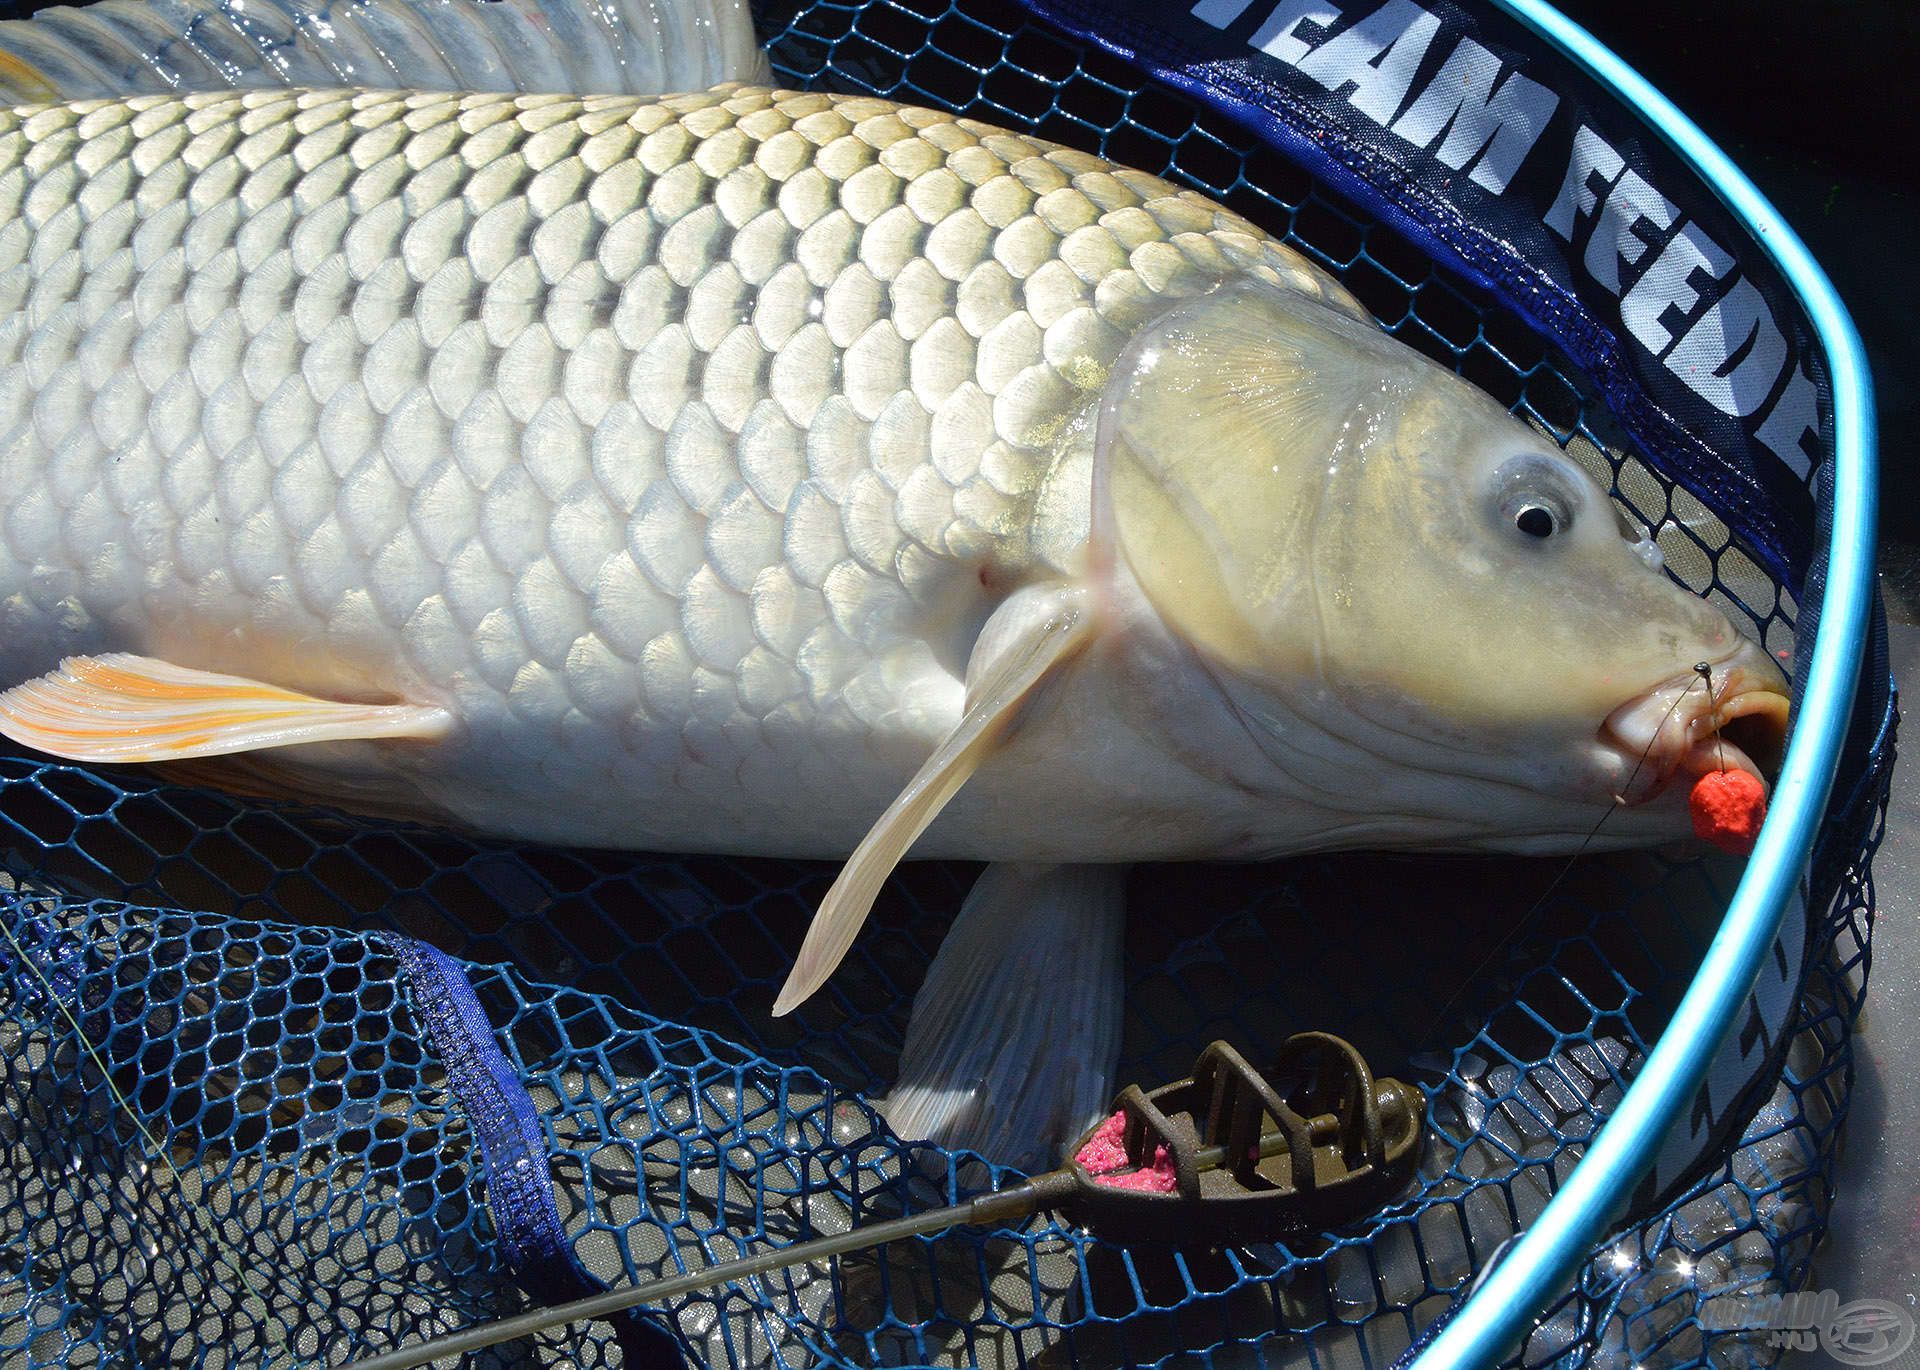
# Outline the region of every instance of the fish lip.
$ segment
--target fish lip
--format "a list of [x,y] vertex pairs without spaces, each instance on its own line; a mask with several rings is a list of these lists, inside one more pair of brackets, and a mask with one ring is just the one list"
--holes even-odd
[[1645,804],[1665,792],[1679,776],[1697,777],[1720,770],[1738,770],[1754,776],[1769,792],[1785,749],[1790,711],[1785,678],[1770,660],[1750,645],[1719,662],[1709,663],[1714,688],[1710,700],[1696,669],[1671,678],[1618,707],[1600,726],[1599,741],[1629,767],[1617,798],[1629,807]]

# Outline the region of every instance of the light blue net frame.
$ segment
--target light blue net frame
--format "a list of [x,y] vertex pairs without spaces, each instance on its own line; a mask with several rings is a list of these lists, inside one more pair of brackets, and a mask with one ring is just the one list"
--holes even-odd
[[1419,1370],[1462,1370],[1494,1364],[1521,1340],[1529,1323],[1562,1290],[1616,1215],[1697,1090],[1755,982],[1806,864],[1833,783],[1859,680],[1873,602],[1877,511],[1877,438],[1873,391],[1860,337],[1827,276],[1758,189],[1690,119],[1593,36],[1542,0],[1493,0],[1615,92],[1703,177],[1764,245],[1808,313],[1828,361],[1832,402],[1832,503],[1822,615],[1793,735],[1763,831],[1721,926],[1674,1017],[1571,1178],[1457,1315],[1415,1362]]

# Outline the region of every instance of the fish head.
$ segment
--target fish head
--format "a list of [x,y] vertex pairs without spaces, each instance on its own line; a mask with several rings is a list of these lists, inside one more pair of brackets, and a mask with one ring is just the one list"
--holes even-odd
[[1322,819],[1343,843],[1515,851],[1572,850],[1619,801],[1601,846],[1665,840],[1688,832],[1684,776],[1730,767],[1765,777],[1777,763],[1787,728],[1786,680],[1775,663],[1718,609],[1663,575],[1659,551],[1579,464],[1476,388],[1351,313],[1295,290],[1244,279],[1174,307],[1134,339],[1111,375],[1096,424],[1094,543],[1096,569],[1127,584],[1182,644],[1276,773],[1274,794],[1342,810]]

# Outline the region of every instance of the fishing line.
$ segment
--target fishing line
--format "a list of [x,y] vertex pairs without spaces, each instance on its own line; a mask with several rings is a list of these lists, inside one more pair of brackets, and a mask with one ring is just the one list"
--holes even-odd
[[[1551,896],[1575,866],[1605,824],[1626,802],[1627,795],[1679,706],[1691,692],[1695,683],[1691,681],[1674,698],[1619,792],[1573,853],[1525,913],[1464,979],[1419,1036],[1423,1041],[1437,1029],[1466,992],[1507,948],[1533,924]],[[1712,700],[1711,669],[1707,662],[1696,663],[1695,673],[1708,684],[1709,701]]]
[[[73,1012],[48,975],[28,952],[14,931],[12,917],[0,918],[0,930],[18,960],[31,970],[52,1004],[57,1007],[71,1029],[78,1044],[100,1073],[109,1093],[144,1141],[147,1161],[163,1166],[174,1182],[182,1202],[190,1208],[206,1206],[189,1204],[185,1178],[116,1082],[112,1073]],[[267,1304],[266,1295],[255,1287],[246,1269],[221,1233],[218,1215],[212,1215],[212,1234],[220,1255],[229,1265],[249,1294]],[[18,910],[22,904],[15,902],[12,909]]]
[[490,1320],[351,1362],[342,1370],[409,1370],[578,1322],[601,1319],[632,1308],[661,1302],[720,1285],[735,1283],[920,1236],[929,1236],[957,1226],[995,1226],[1035,1211],[1043,1196],[1038,1179],[955,1205],[870,1224],[710,1265],[691,1272],[619,1288],[565,1303]]
[[1719,708],[1713,685],[1712,668],[1709,662],[1703,661],[1695,665],[1695,670],[1704,682],[1711,711],[1711,724],[1716,747],[1718,767],[1723,772],[1727,770],[1724,752],[1724,739],[1720,729]]

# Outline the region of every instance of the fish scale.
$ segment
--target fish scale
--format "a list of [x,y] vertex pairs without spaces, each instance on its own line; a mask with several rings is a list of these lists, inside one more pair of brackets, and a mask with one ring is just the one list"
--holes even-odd
[[[1248,273],[1352,307],[1289,250],[1201,196],[1042,141],[877,99],[726,87],[666,99],[332,90],[149,95],[0,110],[0,481],[10,507],[0,537],[0,653],[9,680],[43,672],[64,652],[125,648],[320,693],[379,694],[447,704],[463,724],[454,742],[429,750],[311,747],[315,792],[329,763],[392,768],[435,811],[511,836],[622,846],[844,853],[959,716],[970,634],[1012,587],[1078,564],[1090,508],[1086,415],[1122,346],[1171,300]],[[964,806],[935,827],[925,850],[999,857]]]

